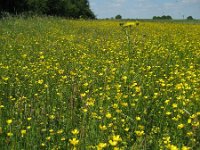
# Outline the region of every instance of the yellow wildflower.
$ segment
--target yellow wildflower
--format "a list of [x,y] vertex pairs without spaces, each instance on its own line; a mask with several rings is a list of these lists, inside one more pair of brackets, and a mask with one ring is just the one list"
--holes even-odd
[[105,130],[107,130],[107,127],[104,125],[99,125],[99,128],[104,131]]
[[192,148],[185,146],[184,146],[180,149],[183,150],[190,150]]
[[79,134],[79,130],[77,129],[75,129],[70,132],[74,135],[75,135]]
[[143,136],[145,134],[144,131],[135,131],[135,134],[140,137],[141,136]]
[[170,150],[178,150],[177,146],[173,145],[169,145],[168,148]]
[[22,137],[26,134],[26,130],[22,129],[24,130],[21,130],[21,133]]
[[9,137],[13,136],[13,133],[9,132],[7,134],[8,138]]
[[112,137],[114,141],[122,141],[121,137],[119,136],[121,135],[113,135],[113,137]]
[[116,146],[118,143],[118,141],[110,140],[109,139],[109,144],[112,146]]
[[28,117],[27,120],[29,121],[33,118],[30,117]]
[[67,138],[63,137],[62,136],[61,141],[65,141],[66,139]]
[[137,121],[140,121],[141,119],[138,115],[136,118]]
[[51,137],[49,136],[45,138],[47,139],[45,140],[50,141]]
[[97,150],[101,150],[107,146],[107,143],[99,143],[97,146]]
[[173,103],[172,106],[173,108],[177,108],[177,104],[175,103]]
[[180,124],[176,127],[179,129],[180,129],[184,128],[184,124]]
[[63,129],[61,129],[57,131],[57,134],[62,134],[64,132]]
[[106,115],[106,119],[107,117],[108,119],[112,117],[111,113],[107,113]]
[[12,122],[12,119],[9,119],[6,121],[9,126]]
[[75,138],[71,139],[69,139],[70,144],[73,144],[71,145],[76,146],[79,142],[79,140]]
[[37,84],[43,84],[44,80],[41,79],[41,80],[36,81],[39,83]]

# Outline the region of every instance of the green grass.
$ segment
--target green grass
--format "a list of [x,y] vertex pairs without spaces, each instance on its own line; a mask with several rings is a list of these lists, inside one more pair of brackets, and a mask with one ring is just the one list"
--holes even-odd
[[199,85],[200,79],[200,28],[199,24],[169,23],[141,21],[139,27],[121,28],[118,21],[93,20],[67,20],[59,18],[40,18],[36,17],[27,19],[17,18],[9,18],[0,20],[0,145],[2,150],[19,149],[87,149],[105,149],[174,149],[198,149],[200,145],[200,131],[199,127],[200,111],[200,101]]

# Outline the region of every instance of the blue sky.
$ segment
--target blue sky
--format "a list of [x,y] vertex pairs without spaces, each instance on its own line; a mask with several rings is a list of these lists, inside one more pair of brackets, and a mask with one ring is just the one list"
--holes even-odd
[[114,17],[118,14],[120,14],[123,18],[127,18],[150,19],[154,16],[170,15],[172,18],[177,19],[182,19],[184,14],[184,18],[188,18],[186,17],[191,16],[196,19],[200,19],[200,0],[89,0],[91,8],[97,17],[98,18],[109,18]]

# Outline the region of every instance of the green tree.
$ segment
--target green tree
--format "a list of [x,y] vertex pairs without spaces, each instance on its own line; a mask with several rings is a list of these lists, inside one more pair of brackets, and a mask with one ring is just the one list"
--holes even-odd
[[91,11],[90,6],[88,0],[79,0],[78,5],[79,9],[81,13],[80,12],[79,17],[84,18],[89,18],[87,17],[91,18],[95,18],[95,16],[93,12]]
[[8,12],[13,14],[17,14],[29,11],[39,14],[43,14],[59,16],[75,18],[81,18],[79,17],[86,18],[90,18],[94,19],[96,17],[90,8],[88,0],[0,0],[0,12]]
[[122,19],[122,16],[118,14],[118,15],[115,16],[115,19]]
[[162,19],[171,20],[172,18],[172,17],[168,15],[168,16],[163,15],[161,18]]
[[47,12],[48,7],[47,6],[47,1],[49,0],[41,0],[43,1],[39,0],[28,0],[27,2],[28,6],[28,10],[38,14],[43,14]]
[[47,12],[45,12],[49,15],[53,15],[62,16],[62,10],[63,12],[62,6],[63,8],[62,1],[60,0],[48,0],[47,3]]
[[193,20],[193,17],[192,16],[188,16],[187,19],[188,20]]
[[14,14],[20,13],[24,11],[27,11],[28,9],[27,5],[27,1],[25,0],[0,0],[0,12],[4,11],[5,12],[15,13]]

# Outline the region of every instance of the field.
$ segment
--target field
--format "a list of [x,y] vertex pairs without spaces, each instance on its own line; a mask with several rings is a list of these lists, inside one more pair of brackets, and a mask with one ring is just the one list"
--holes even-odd
[[59,149],[84,150],[130,150],[198,150],[200,146],[200,40],[200,24],[171,22],[153,22],[141,21],[139,26],[123,27],[119,25],[121,21],[97,20],[67,20],[59,18],[36,18],[27,19],[17,18],[9,18],[0,20],[0,146],[2,150],[31,150],[48,149],[55,150]]

